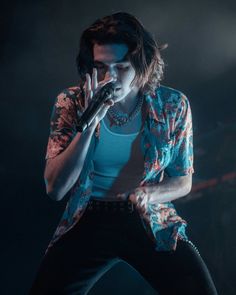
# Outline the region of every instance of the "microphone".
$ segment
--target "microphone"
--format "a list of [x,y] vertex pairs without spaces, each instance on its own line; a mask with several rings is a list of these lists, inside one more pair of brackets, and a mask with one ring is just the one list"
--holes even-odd
[[90,126],[94,119],[102,108],[104,102],[112,97],[113,97],[114,91],[114,84],[113,82],[109,82],[100,89],[93,97],[87,108],[80,118],[77,127],[76,125],[76,130],[80,132],[84,131]]

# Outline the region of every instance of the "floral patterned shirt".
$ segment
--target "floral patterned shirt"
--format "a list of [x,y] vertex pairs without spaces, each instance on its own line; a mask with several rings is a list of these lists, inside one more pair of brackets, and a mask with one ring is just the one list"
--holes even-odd
[[[179,91],[172,88],[161,85],[156,90],[154,95],[145,95],[146,116],[143,129],[141,135],[141,148],[144,159],[144,166],[142,178],[140,181],[140,186],[150,185],[159,183],[165,177],[183,176],[193,173],[192,119],[190,106],[187,97]],[[47,146],[46,159],[53,158],[66,149],[77,133],[78,119],[84,111],[82,94],[79,87],[70,87],[61,92],[56,99],[51,116],[50,123],[50,133]],[[83,168],[76,182],[66,195],[69,196],[65,210],[54,234],[46,250],[45,255],[50,247],[75,225],[81,218],[85,210],[91,195],[93,180],[93,155],[100,138],[100,124],[99,122],[92,137]],[[171,202],[163,202],[165,203],[148,204],[148,219],[143,218],[139,212],[142,223],[148,235],[154,243],[156,251],[165,251],[176,250],[177,239],[188,239],[185,232],[187,222],[178,215],[174,206]]]

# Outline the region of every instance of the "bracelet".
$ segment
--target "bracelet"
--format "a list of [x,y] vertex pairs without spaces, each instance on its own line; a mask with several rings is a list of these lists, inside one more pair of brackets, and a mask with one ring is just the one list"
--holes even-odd
[[146,201],[147,196],[146,192],[144,188],[140,188],[140,189],[136,195],[137,195],[137,201],[140,206],[140,203],[144,200],[146,204],[147,199]]

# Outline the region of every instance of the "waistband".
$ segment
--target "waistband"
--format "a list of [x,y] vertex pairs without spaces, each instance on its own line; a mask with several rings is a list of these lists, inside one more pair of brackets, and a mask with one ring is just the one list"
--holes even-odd
[[130,213],[134,212],[135,208],[133,203],[130,201],[110,201],[100,200],[90,199],[88,203],[88,207],[86,208],[90,211],[103,212],[126,212]]

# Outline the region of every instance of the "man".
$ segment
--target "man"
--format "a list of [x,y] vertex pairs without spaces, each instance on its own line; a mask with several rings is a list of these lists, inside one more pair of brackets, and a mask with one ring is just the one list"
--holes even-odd
[[[51,119],[51,127],[46,156],[45,180],[47,193],[53,199],[58,201],[68,195],[68,202],[60,222],[46,252],[30,294],[87,294],[97,280],[118,261],[125,261],[134,267],[150,284],[160,294],[217,294],[208,270],[197,249],[187,237],[185,232],[186,222],[177,213],[171,201],[184,196],[191,190],[193,167],[192,130],[191,111],[187,97],[179,91],[160,85],[163,75],[164,63],[160,55],[160,49],[152,37],[134,16],[120,12],[100,19],[82,33],[77,61],[79,76],[79,86],[67,88],[57,96]],[[105,102],[95,119],[84,132],[78,132],[78,121],[96,93],[110,81],[114,86],[114,95]]]

